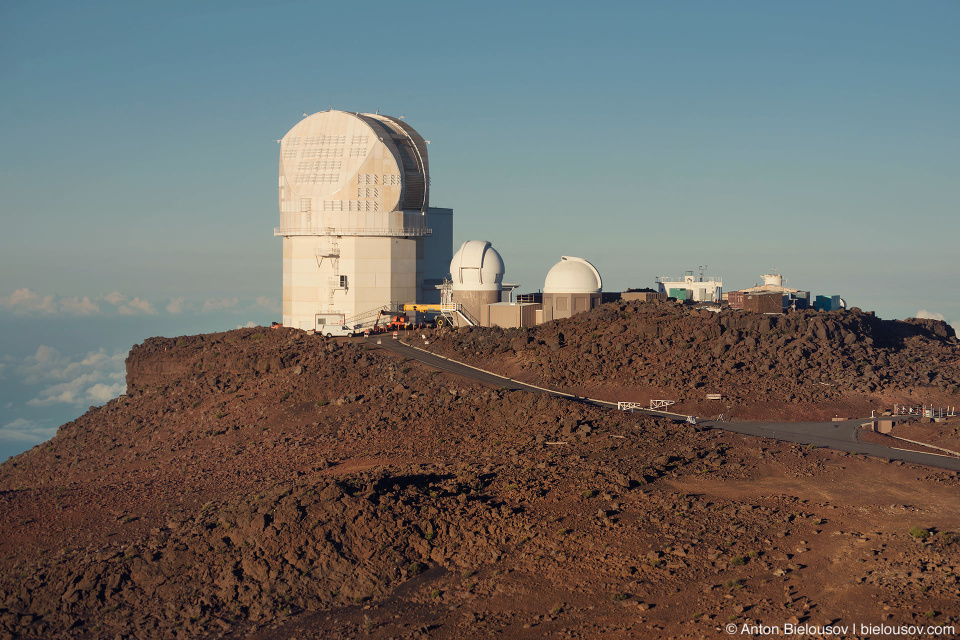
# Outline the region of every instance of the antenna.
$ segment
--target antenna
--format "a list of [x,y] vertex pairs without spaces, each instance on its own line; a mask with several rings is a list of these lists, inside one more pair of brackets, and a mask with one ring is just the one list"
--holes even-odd
[[700,280],[702,283],[704,273],[707,269],[708,265],[701,265],[699,266],[700,274]]

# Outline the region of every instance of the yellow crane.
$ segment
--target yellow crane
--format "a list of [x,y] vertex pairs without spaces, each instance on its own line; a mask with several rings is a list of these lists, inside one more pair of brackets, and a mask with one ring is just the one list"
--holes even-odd
[[406,312],[426,312],[441,313],[441,304],[406,303],[402,305],[402,310]]

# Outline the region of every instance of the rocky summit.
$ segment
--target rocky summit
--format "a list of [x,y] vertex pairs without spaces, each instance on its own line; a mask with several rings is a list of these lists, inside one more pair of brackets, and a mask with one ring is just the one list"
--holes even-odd
[[[960,625],[960,494],[955,472],[709,429],[572,400],[486,386],[395,355],[373,341],[332,339],[295,330],[254,328],[199,336],[150,339],[132,349],[127,362],[127,393],[61,427],[55,438],[0,465],[0,638],[544,638],[714,638],[728,625]],[[960,349],[950,326],[932,321],[890,322],[859,312],[770,316],[692,311],[669,304],[612,303],[573,318],[526,330],[462,329],[431,335],[426,349],[544,386],[607,399],[674,398],[688,412],[799,419],[882,408],[892,401],[956,401]],[[932,426],[946,449],[960,424],[950,419]],[[703,399],[706,393],[722,393],[722,408]]]
[[[748,418],[829,419],[838,413],[853,415],[884,405],[955,402],[960,390],[960,351],[953,328],[945,322],[925,319],[887,321],[859,310],[827,313],[804,311],[782,315],[696,310],[675,303],[620,303],[605,304],[596,310],[529,329],[465,328],[435,338],[430,349],[525,381],[611,400],[672,399],[684,413]],[[726,401],[722,404],[703,403],[705,394],[721,393]]]

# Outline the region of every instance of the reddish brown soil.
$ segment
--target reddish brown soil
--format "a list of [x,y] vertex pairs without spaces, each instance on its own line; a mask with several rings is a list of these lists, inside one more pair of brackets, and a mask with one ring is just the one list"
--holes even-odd
[[62,427],[56,438],[0,466],[0,638],[370,638],[717,637],[726,623],[960,623],[959,495],[957,474],[714,431],[697,432],[669,422],[542,396],[487,388],[352,341],[338,342],[292,330],[250,330],[145,342],[130,352],[127,395]]
[[[721,313],[694,310],[672,303],[620,303],[611,303],[573,317],[527,329],[463,328],[431,336],[430,350],[521,381],[605,400],[643,402],[658,398],[675,401],[674,411],[711,418],[723,413],[727,419],[800,421],[863,416],[901,404],[956,405],[960,388],[960,348],[951,325],[934,320],[885,321],[859,311],[821,313],[809,311],[773,316],[728,310]],[[723,400],[706,400],[707,394],[722,394]]]

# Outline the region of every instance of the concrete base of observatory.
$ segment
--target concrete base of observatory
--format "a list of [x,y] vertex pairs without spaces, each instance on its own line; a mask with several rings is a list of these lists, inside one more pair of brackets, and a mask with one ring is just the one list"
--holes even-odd
[[283,238],[283,326],[305,329],[317,329],[317,314],[326,318],[340,314],[342,322],[358,314],[400,301],[416,301],[419,297],[417,274],[417,239],[401,238],[303,236]]
[[425,217],[425,228],[431,231],[430,235],[415,238],[319,235],[283,236],[283,326],[301,329],[317,329],[318,323],[342,322],[389,305],[416,302],[439,303],[439,292],[435,287],[446,275],[452,251],[452,208],[430,208]]

